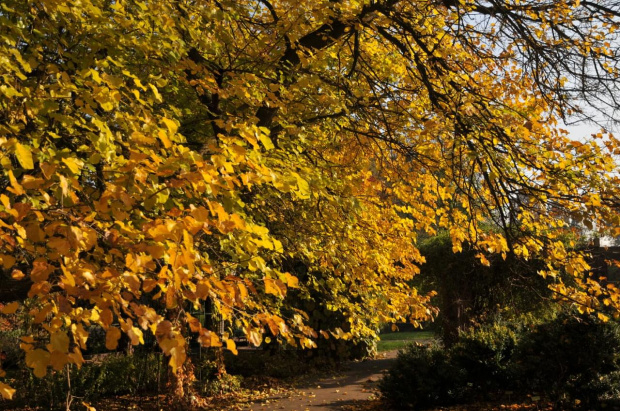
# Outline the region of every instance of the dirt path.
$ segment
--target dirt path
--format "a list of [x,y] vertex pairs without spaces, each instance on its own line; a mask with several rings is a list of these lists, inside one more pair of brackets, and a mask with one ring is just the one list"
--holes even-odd
[[335,374],[318,378],[297,387],[289,398],[271,398],[255,404],[245,410],[258,411],[278,410],[289,411],[321,411],[344,410],[370,410],[378,395],[377,388],[377,383],[385,371],[391,367],[395,360],[397,351],[384,352],[380,358],[371,360],[349,363],[343,371]]

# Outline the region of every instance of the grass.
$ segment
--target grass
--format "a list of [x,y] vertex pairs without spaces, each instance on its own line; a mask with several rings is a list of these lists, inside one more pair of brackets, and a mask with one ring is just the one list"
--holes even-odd
[[412,332],[398,332],[382,334],[380,336],[380,340],[377,345],[378,352],[381,352],[405,348],[404,347],[408,344],[416,341],[434,339],[434,333],[430,331],[414,331]]

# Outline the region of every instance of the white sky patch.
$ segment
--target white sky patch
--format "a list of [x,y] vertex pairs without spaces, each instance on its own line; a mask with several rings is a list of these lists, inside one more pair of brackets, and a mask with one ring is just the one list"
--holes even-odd
[[563,125],[559,127],[566,130],[568,130],[570,139],[581,141],[589,140],[592,138],[592,134],[596,134],[601,131],[601,127],[595,124],[587,123],[578,123],[580,124]]

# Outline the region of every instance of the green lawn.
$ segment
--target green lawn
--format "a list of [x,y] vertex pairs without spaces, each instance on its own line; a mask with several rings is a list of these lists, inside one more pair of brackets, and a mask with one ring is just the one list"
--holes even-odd
[[399,332],[380,334],[380,340],[377,345],[378,352],[387,351],[404,348],[408,344],[416,341],[434,339],[434,333],[430,331],[414,331],[412,332]]

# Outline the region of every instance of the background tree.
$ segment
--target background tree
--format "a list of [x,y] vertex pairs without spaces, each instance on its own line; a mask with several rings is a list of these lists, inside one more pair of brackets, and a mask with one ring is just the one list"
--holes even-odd
[[[520,323],[526,317],[544,318],[560,308],[555,303],[556,297],[548,287],[548,282],[539,275],[538,271],[544,268],[544,261],[536,259],[525,261],[510,257],[504,260],[498,255],[489,256],[489,265],[484,265],[476,255],[478,251],[469,244],[464,244],[461,252],[453,254],[451,240],[445,232],[440,234],[420,242],[420,250],[426,261],[422,267],[420,275],[414,279],[414,285],[421,290],[437,290],[437,295],[433,300],[440,311],[436,321],[437,333],[447,348],[458,341],[459,335],[473,328],[493,324]],[[563,281],[570,283],[572,279],[564,274]]]

